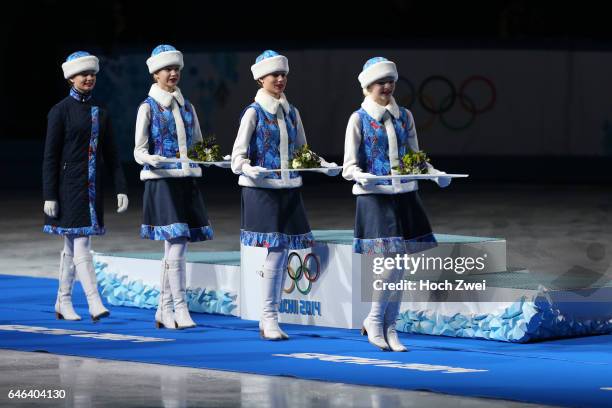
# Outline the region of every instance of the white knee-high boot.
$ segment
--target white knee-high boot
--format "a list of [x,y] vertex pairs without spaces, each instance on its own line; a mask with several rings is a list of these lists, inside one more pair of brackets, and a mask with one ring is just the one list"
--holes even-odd
[[385,338],[391,350],[397,352],[405,352],[409,350],[401,343],[396,330],[396,323],[401,304],[401,296],[394,294],[387,306],[384,317],[384,330]]
[[56,318],[59,319],[70,320],[74,321],[81,320],[81,317],[74,310],[72,303],[72,290],[75,277],[75,269],[73,263],[73,257],[62,251],[60,260],[59,277],[59,286],[55,306]]
[[[283,290],[286,277],[287,277],[287,270],[286,263],[281,273],[281,277],[278,281],[278,286],[275,290],[276,294],[275,304],[278,312],[282,299]],[[283,331],[279,324],[278,329],[283,339],[287,340],[289,337],[287,333]]]
[[361,332],[362,335],[367,335],[370,343],[384,351],[388,351],[390,348],[385,339],[383,327],[384,321],[384,315],[388,301],[384,300],[373,300],[370,311],[368,315],[363,322]]
[[385,338],[391,350],[397,352],[404,352],[409,351],[401,342],[397,333],[396,328],[396,323],[397,317],[399,313],[399,308],[402,302],[389,302],[384,318],[384,330]]
[[174,308],[174,318],[179,329],[196,327],[196,323],[192,319],[189,312],[186,297],[186,262],[184,257],[180,259],[167,259],[164,262],[172,296]]
[[[390,290],[374,291],[370,312],[363,322],[361,333],[363,335],[367,335],[370,343],[384,351],[389,351],[390,347],[385,338],[384,323],[385,315],[391,294]],[[389,282],[394,279],[395,271],[391,270],[392,271],[385,271],[383,275],[381,275],[383,282]]]
[[261,337],[268,340],[281,340],[284,338],[282,333],[278,324],[278,301],[280,297],[278,293],[280,285],[282,281],[283,269],[269,269],[264,267],[262,275],[262,312],[259,324],[260,334]]
[[105,308],[101,300],[98,290],[92,255],[87,255],[74,258],[74,263],[77,274],[85,293],[88,303],[90,316],[94,322],[100,319],[100,318],[109,316],[110,314],[109,310]]
[[161,277],[160,286],[160,291],[157,310],[155,315],[156,325],[157,328],[177,329],[177,327],[174,315],[172,295],[168,277],[165,259],[162,259]]

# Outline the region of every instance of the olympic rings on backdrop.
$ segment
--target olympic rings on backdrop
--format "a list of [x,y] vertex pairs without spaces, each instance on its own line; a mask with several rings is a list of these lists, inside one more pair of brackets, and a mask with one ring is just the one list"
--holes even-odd
[[[427,119],[428,120],[422,121],[421,122],[421,127],[417,126],[417,129],[422,130],[430,128],[433,124],[436,118],[436,114],[430,114]],[[422,97],[428,103],[432,106],[433,106],[433,99],[429,96],[427,94],[423,94]],[[416,123],[416,118],[415,121]]]
[[[424,109],[433,114],[440,114],[449,111],[454,104],[457,96],[457,93],[455,88],[451,81],[444,77],[439,75],[434,75],[423,80],[419,87],[418,92],[419,101]],[[426,86],[436,81],[445,84],[449,89],[447,97],[444,98],[437,108],[434,104],[430,105],[426,103],[423,97]]]
[[[395,96],[396,100],[398,101],[400,106],[404,106],[410,110],[414,103],[414,97],[416,93],[414,86],[411,81],[404,77],[399,76],[397,82],[396,81]],[[403,86],[407,86],[409,89],[408,93],[403,92]]]
[[[497,96],[496,90],[495,86],[492,81],[487,78],[483,76],[478,75],[474,75],[466,79],[462,84],[459,89],[459,96],[461,103],[465,109],[477,114],[483,113],[492,109],[496,102]],[[469,84],[479,81],[485,83],[489,89],[491,94],[489,102],[481,108],[477,108],[476,106],[472,104],[473,107],[472,110],[465,106],[464,103],[466,97],[465,90]]]
[[[465,103],[469,105],[469,109],[465,109],[468,113],[468,119],[464,123],[460,124],[452,124],[447,121],[442,113],[440,115],[440,121],[443,125],[449,129],[458,131],[466,129],[471,126],[476,118],[476,114],[475,105],[472,99],[467,97],[466,95],[462,95],[462,99],[461,103],[463,107]],[[450,95],[443,100],[442,105],[446,100],[450,99]]]
[[[288,294],[294,291],[295,287],[302,295],[306,295],[311,291],[313,283],[318,280],[320,273],[320,262],[316,255],[310,253],[305,256],[303,261],[298,252],[293,252],[289,254],[287,264],[287,273],[291,281],[289,288],[283,288],[283,291]],[[300,287],[300,283],[302,276],[305,277],[308,282],[308,286],[304,289]],[[299,266],[295,270],[292,264],[294,257],[299,261]],[[312,273],[313,261],[316,266],[316,274]]]
[[[434,122],[438,116],[441,124],[450,130],[459,131],[466,129],[474,123],[476,116],[492,109],[495,105],[497,98],[497,92],[494,83],[489,79],[481,75],[472,75],[461,82],[458,92],[454,84],[446,77],[439,75],[433,75],[424,79],[420,84],[417,90],[412,82],[404,77],[400,76],[396,84],[396,97],[400,105],[412,109],[413,105],[418,101],[422,108],[430,114],[427,118],[418,121],[417,129],[422,130],[429,128]],[[489,89],[489,99],[478,105],[469,94],[468,89],[478,83],[484,84]],[[452,123],[446,116],[456,105],[468,114],[467,118],[459,123]],[[447,88],[446,95],[438,101],[427,91],[435,84],[440,84]]]

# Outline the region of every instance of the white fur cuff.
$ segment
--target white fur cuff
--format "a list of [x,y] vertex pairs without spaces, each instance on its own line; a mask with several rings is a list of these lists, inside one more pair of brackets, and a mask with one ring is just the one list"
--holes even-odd
[[267,75],[276,72],[282,72],[289,73],[289,67],[288,60],[285,56],[279,55],[277,56],[271,57],[264,59],[257,63],[251,66],[251,70],[253,74],[253,78],[256,80],[266,76]]
[[99,72],[99,61],[97,57],[92,55],[89,55],[71,60],[63,63],[62,68],[64,74],[64,78],[68,79],[79,73],[89,71]]
[[147,59],[146,63],[148,67],[150,75],[166,67],[173,66],[179,66],[181,70],[184,66],[183,59],[183,54],[179,51],[166,51],[153,56]]
[[391,61],[383,61],[372,65],[363,71],[359,74],[358,79],[360,83],[362,88],[366,88],[373,83],[380,79],[387,78],[392,78],[397,82],[398,75],[395,63]]

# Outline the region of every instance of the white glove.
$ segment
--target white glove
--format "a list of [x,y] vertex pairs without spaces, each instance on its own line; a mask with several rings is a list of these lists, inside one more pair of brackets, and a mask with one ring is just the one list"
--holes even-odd
[[376,180],[367,178],[367,177],[371,177],[375,175],[370,173],[366,173],[358,171],[353,171],[353,176],[354,180],[361,184],[361,185],[366,186],[374,182]]
[[117,194],[117,213],[122,213],[126,211],[127,210],[129,201],[128,200],[128,196],[124,194]]
[[[342,171],[341,167],[340,169],[326,170],[321,170],[321,172],[329,176],[336,176],[342,172]],[[338,165],[334,162],[329,163],[322,159],[321,160],[321,167],[325,168],[338,167]]]
[[436,175],[440,175],[440,177],[436,177],[434,180],[438,185],[439,187],[444,188],[450,185],[453,178],[449,177],[445,177],[441,176],[448,173],[442,171],[440,171],[432,167],[431,167],[428,172],[430,174]]
[[56,218],[58,216],[59,210],[59,206],[57,201],[45,201],[44,204],[44,213],[48,216],[52,218]]
[[166,157],[158,155],[149,155],[147,158],[146,163],[154,167],[159,167],[159,166],[163,161],[167,159]]
[[241,170],[243,174],[247,176],[248,177],[255,179],[263,178],[266,174],[261,172],[267,169],[266,168],[258,166],[252,166],[248,163],[244,163]]

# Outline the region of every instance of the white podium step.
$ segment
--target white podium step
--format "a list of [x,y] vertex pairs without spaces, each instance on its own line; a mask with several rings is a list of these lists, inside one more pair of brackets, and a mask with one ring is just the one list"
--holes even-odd
[[[485,269],[468,271],[460,275],[434,268],[423,274],[407,277],[439,282],[459,278],[468,283],[486,282],[487,290],[471,293],[452,290],[421,290],[415,293],[405,293],[398,325],[399,330],[414,333],[490,339],[504,341],[523,342],[554,337],[562,337],[612,332],[612,282],[587,282],[579,276],[552,277],[547,279],[524,270],[508,272],[506,262],[506,243],[505,239],[436,234],[438,246],[426,252],[428,257],[456,260],[469,257],[486,259]],[[365,272],[371,271],[371,262],[364,256],[353,253],[352,230],[328,231],[313,231],[317,245],[311,249],[290,252],[293,271],[304,261],[311,272],[287,278],[279,315],[280,322],[356,329],[360,327],[371,306],[362,293],[362,285],[370,284],[362,278]],[[262,268],[267,249],[241,246],[241,252],[190,252],[187,258],[188,307],[195,312],[229,314],[252,320],[259,320],[261,307],[260,276],[256,273]],[[147,308],[157,308],[162,253],[127,253],[105,254],[95,253],[94,258],[98,279],[103,296],[109,304]]]

